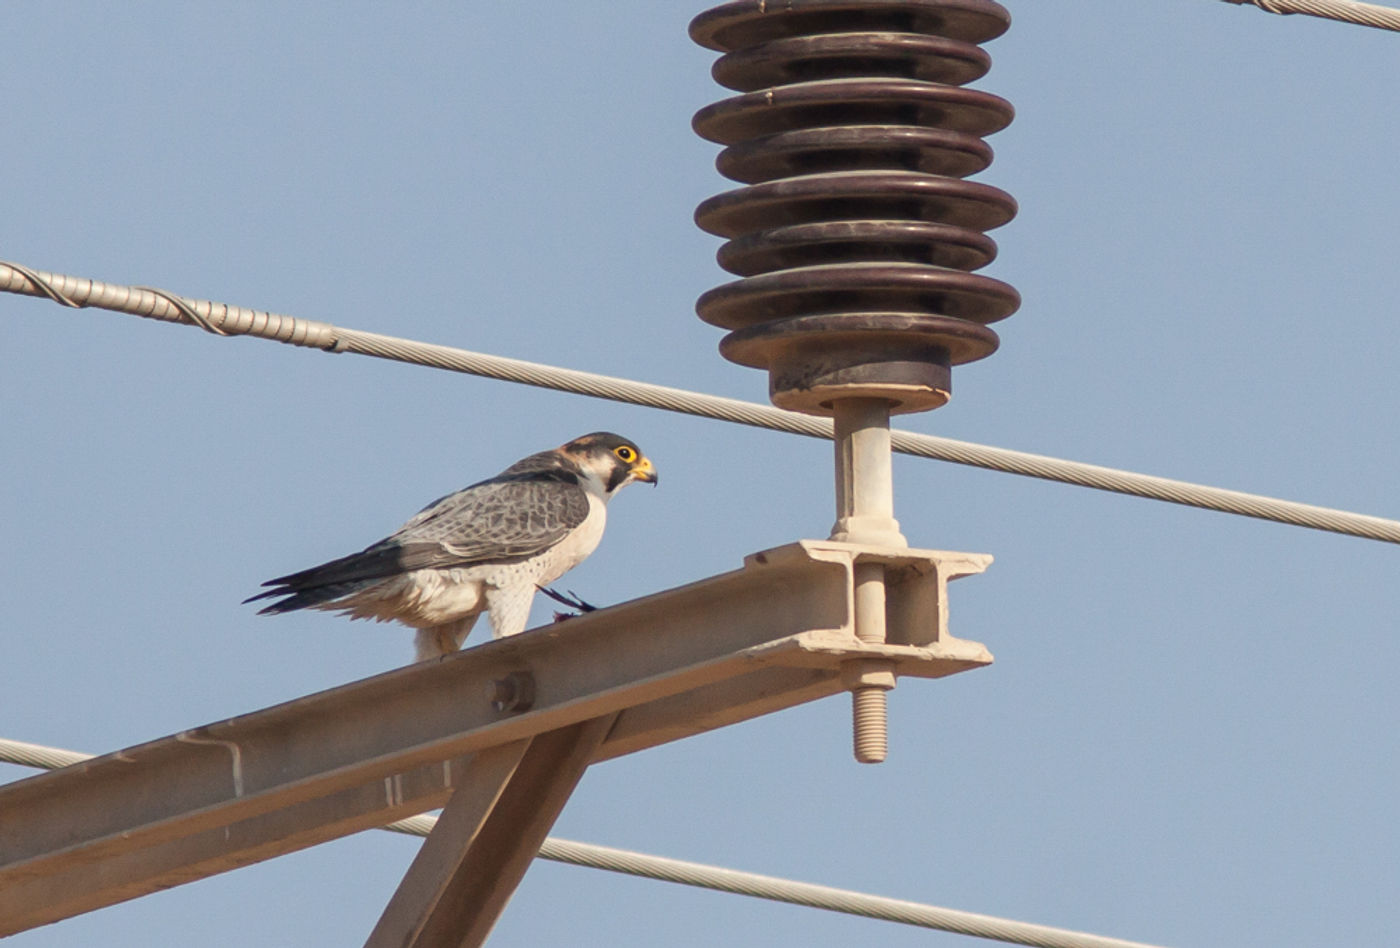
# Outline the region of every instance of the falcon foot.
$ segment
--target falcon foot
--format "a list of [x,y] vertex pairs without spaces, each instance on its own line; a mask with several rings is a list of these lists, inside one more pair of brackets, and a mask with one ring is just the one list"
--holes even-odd
[[540,591],[557,602],[576,610],[576,613],[568,613],[554,612],[554,622],[560,622],[575,617],[579,614],[596,611],[597,607],[583,600],[571,590],[565,595],[549,587],[537,586]]

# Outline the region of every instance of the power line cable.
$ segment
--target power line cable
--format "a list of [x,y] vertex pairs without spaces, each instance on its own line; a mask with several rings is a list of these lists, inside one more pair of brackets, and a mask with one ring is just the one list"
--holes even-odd
[[43,769],[57,769],[91,759],[94,755],[63,749],[50,747],[9,739],[0,739],[0,762],[9,763]]
[[764,875],[550,837],[540,851],[540,857],[556,861],[764,899],[988,939],[1005,943],[1050,948],[1152,948],[1142,943],[1028,923]]
[[1387,30],[1400,31],[1400,9],[1373,4],[1346,0],[1224,0],[1235,5],[1252,5],[1268,12],[1282,15],[1302,14]]
[[[543,859],[775,901],[1039,948],[1155,948],[1146,944],[895,899],[587,843],[548,837],[537,855]],[[0,761],[48,769],[53,769],[90,759],[93,755],[0,738]],[[427,836],[436,824],[435,816],[421,815],[388,824],[384,829],[415,836]]]
[[[148,288],[118,285],[40,271],[0,260],[0,291],[47,298],[71,307],[95,307],[167,321],[197,324],[222,335],[247,335],[334,352],[355,353],[819,438],[832,438],[831,421],[750,402],[339,327],[329,323],[184,297]],[[1083,463],[896,429],[892,431],[892,447],[901,453],[1293,525],[1400,544],[1400,521]]]

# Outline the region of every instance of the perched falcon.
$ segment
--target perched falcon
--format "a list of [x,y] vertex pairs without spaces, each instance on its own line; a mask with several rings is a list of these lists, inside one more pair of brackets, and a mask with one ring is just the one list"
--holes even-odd
[[496,476],[446,496],[429,505],[390,536],[357,553],[263,583],[271,589],[244,601],[285,596],[259,613],[274,614],[306,608],[343,612],[351,617],[400,622],[416,629],[417,660],[422,661],[460,649],[479,614],[488,610],[496,638],[524,632],[536,587],[548,585],[588,556],[597,546],[604,531],[607,502],[617,490],[634,480],[657,484],[655,467],[632,442],[609,432],[595,432],[517,462]]

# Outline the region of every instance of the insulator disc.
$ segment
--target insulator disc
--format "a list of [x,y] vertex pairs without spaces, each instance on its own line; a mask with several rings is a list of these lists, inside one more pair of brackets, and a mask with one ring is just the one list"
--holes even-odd
[[938,128],[981,136],[1000,131],[1012,122],[1015,110],[1002,98],[983,92],[899,78],[845,78],[802,83],[742,94],[700,109],[692,120],[693,129],[704,138],[725,145],[793,129],[836,126],[889,124]]
[[712,76],[721,85],[743,92],[824,78],[900,77],[957,86],[981,78],[990,68],[990,57],[976,45],[936,36],[889,32],[863,32],[789,37],[738,50],[721,57],[712,68]]
[[694,216],[698,225],[709,233],[732,238],[767,228],[825,220],[885,219],[895,221],[928,221],[981,230],[999,227],[1015,217],[1016,201],[1003,191],[980,183],[900,171],[854,171],[780,179],[716,195],[700,204]]
[[879,3],[866,0],[782,0],[781,4],[767,0],[739,0],[707,10],[693,19],[688,30],[693,42],[721,53],[787,36],[870,31],[887,31],[950,37],[980,44],[1002,35],[1010,24],[1010,13],[998,3],[982,0],[888,0]]
[[897,169],[960,178],[982,171],[992,162],[992,149],[977,136],[943,129],[895,125],[857,125],[792,130],[734,144],[722,151],[715,161],[718,169],[725,176],[744,183],[757,183],[774,179],[829,171]]
[[996,256],[996,244],[985,235],[971,229],[921,221],[827,221],[778,227],[739,237],[724,244],[717,254],[720,265],[731,273],[747,276],[817,264],[874,261],[906,262],[970,271],[983,267]]
[[815,414],[830,414],[835,398],[851,397],[851,391],[877,389],[897,413],[925,410],[945,404],[951,393],[951,366],[980,359],[994,352],[1000,341],[993,330],[964,320],[914,313],[865,313],[830,316],[811,316],[761,324],[729,333],[720,344],[721,355],[739,364],[766,369],[770,379],[770,398],[779,407]]
[[1006,318],[1020,305],[1020,295],[1006,283],[982,275],[909,263],[861,263],[796,268],[767,273],[717,287],[702,294],[697,303],[698,314],[707,322],[730,330],[807,315],[832,315],[888,311],[946,315],[984,324]]

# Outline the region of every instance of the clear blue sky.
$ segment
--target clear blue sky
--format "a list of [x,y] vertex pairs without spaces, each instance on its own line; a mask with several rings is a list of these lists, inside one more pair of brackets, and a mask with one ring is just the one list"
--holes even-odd
[[[901,457],[896,464],[897,516],[915,545],[994,553],[992,569],[953,588],[954,632],[989,645],[997,664],[940,682],[906,681],[892,696],[892,757],[878,768],[850,761],[846,701],[832,700],[593,768],[555,828],[562,836],[1175,946],[1391,944],[1400,888],[1396,684],[1400,552],[1395,547]],[[690,215],[698,201],[727,187],[688,119],[722,94],[684,29],[700,5],[624,1],[541,4],[12,3],[0,77],[8,120],[0,259],[524,358],[761,401],[766,379],[722,360],[692,301],[725,278]],[[616,429],[636,439],[662,470],[662,487],[619,496],[603,547],[563,585],[605,604],[735,568],[745,554],[830,530],[830,451],[823,443],[346,355],[338,357],[7,295],[0,298],[1,589],[0,736],[101,753],[377,673],[411,658],[410,633],[319,614],[261,618],[239,602],[265,579],[364,546],[431,499],[587,430]],[[1400,36],[1203,0],[1025,0],[980,87],[1009,98],[1019,111],[984,179],[1021,202],[991,272],[1025,296],[992,359],[957,371],[952,405],[901,423],[921,431],[1395,516],[1400,200],[1395,185]],[[14,937],[14,946],[342,946],[363,939],[415,851],[413,839],[373,832]],[[543,863],[533,867],[497,929],[493,945],[971,944],[943,935]]]

